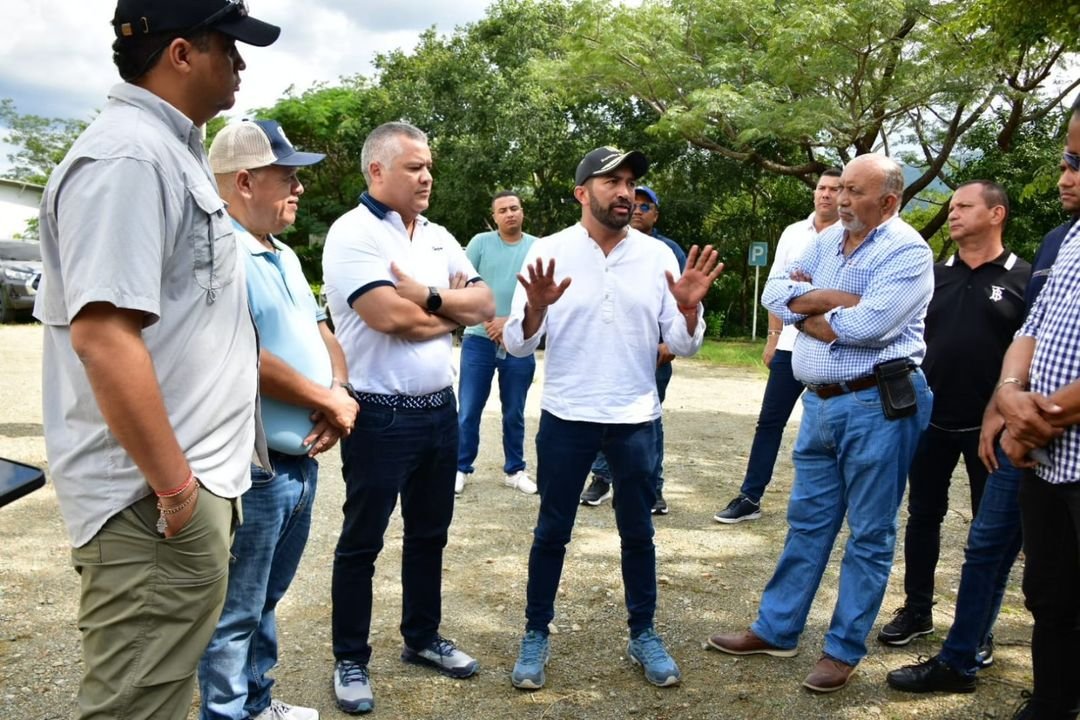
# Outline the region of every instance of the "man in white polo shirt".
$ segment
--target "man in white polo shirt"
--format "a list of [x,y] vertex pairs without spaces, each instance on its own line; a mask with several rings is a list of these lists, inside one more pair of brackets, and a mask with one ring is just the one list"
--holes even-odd
[[308,539],[319,466],[314,456],[329,449],[353,426],[358,408],[346,387],[345,357],[313,295],[294,251],[275,237],[295,222],[300,197],[305,192],[297,170],[320,162],[325,155],[295,151],[277,121],[263,120],[231,124],[216,135],[209,151],[209,161],[228,211],[245,265],[248,302],[261,339],[260,368],[261,410],[272,467],[251,466],[252,486],[241,498],[245,521],[234,536],[227,597],[218,625],[198,667],[202,720],[319,720],[315,709],[289,705],[270,695],[275,680],[268,675],[278,660],[275,608],[291,584]]
[[333,573],[333,647],[336,663],[334,678],[338,706],[349,713],[369,712],[375,706],[368,671],[373,572],[390,516],[400,495],[404,531],[402,561],[402,660],[427,665],[457,679],[475,674],[479,664],[440,635],[442,554],[452,516],[458,445],[458,422],[453,390],[452,331],[461,325],[474,325],[494,318],[495,306],[491,291],[480,279],[459,244],[445,229],[427,220],[421,213],[428,207],[432,185],[432,159],[425,134],[407,123],[386,123],[373,130],[362,147],[361,164],[368,188],[358,206],[337,220],[329,231],[322,258],[327,303],[348,361],[349,377],[361,407],[354,430],[342,443],[343,473],[346,485],[343,529],[336,549]]
[[657,590],[652,511],[657,495],[654,477],[657,456],[656,423],[660,410],[655,378],[656,352],[661,332],[673,355],[690,356],[700,348],[705,333],[701,300],[722,269],[714,249],[693,247],[681,277],[674,253],[653,238],[630,227],[637,181],[649,168],[643,154],[602,147],[587,154],[575,171],[575,197],[582,207],[580,222],[532,245],[519,280],[503,335],[508,352],[520,356],[533,352],[547,333],[542,413],[536,443],[540,507],[529,562],[525,632],[511,678],[514,687],[536,690],[544,685],[555,596],[582,489],[598,450],[603,451],[612,470],[618,499],[615,511],[621,542],[621,558],[630,633],[627,657],[644,668],[646,679],[657,686],[677,685],[682,675],[653,628]]

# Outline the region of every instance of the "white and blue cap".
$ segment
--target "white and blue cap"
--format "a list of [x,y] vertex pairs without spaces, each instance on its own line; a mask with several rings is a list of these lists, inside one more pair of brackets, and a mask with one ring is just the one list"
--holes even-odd
[[224,127],[214,139],[209,150],[209,161],[214,174],[224,174],[274,165],[289,167],[302,167],[316,164],[325,158],[324,154],[297,151],[288,139],[279,123],[272,120],[244,121]]

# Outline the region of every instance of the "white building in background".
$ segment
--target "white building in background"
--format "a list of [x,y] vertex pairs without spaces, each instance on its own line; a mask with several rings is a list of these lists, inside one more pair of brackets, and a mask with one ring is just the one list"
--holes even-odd
[[39,207],[45,187],[39,185],[13,180],[0,178],[0,240],[13,240],[24,239],[29,220],[37,218]]

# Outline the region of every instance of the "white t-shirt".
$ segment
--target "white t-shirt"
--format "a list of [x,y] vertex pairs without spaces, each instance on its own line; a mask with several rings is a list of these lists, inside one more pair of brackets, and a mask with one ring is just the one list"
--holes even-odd
[[[790,224],[783,232],[779,239],[773,264],[769,276],[783,275],[791,265],[801,258],[813,240],[817,238],[819,234],[815,227],[814,220],[815,214],[811,213],[807,219]],[[786,325],[783,329],[778,339],[776,349],[792,352],[798,332],[794,325]]]
[[382,205],[365,194],[360,204],[333,223],[327,235],[323,256],[324,289],[337,336],[347,359],[350,383],[360,392],[414,395],[428,394],[454,385],[451,333],[423,341],[415,341],[380,332],[369,327],[353,309],[352,304],[363,293],[380,286],[396,286],[396,280],[390,267],[392,262],[421,284],[448,289],[450,277],[460,271],[475,279],[477,274],[458,242],[442,227],[421,216],[416,218],[411,241],[400,215]]
[[524,263],[555,259],[555,282],[569,276],[573,280],[562,297],[548,308],[540,329],[525,341],[522,326],[527,295],[521,286],[516,290],[504,332],[504,343],[511,354],[524,357],[536,349],[544,332],[547,336],[542,408],[564,420],[604,423],[643,423],[661,415],[655,380],[656,352],[661,330],[669,349],[678,356],[691,356],[702,346],[704,334],[703,310],[699,304],[695,335],[688,334],[685,320],[667,286],[665,271],[680,276],[675,256],[667,246],[632,228],[607,257],[580,223],[534,243]]

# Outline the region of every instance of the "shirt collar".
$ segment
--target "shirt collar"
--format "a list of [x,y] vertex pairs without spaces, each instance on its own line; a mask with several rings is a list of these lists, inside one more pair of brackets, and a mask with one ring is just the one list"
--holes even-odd
[[[373,197],[366,190],[361,193],[358,201],[363,205],[379,220],[385,220],[389,214],[399,215],[391,207]],[[415,221],[417,224],[424,225],[428,224],[428,220],[422,215],[417,215]]]
[[193,123],[191,119],[161,97],[139,86],[124,82],[113,85],[108,94],[108,98],[113,101],[133,106],[143,110],[155,117],[166,127],[168,131],[190,147],[203,155],[203,141],[201,129]]
[[[984,264],[1001,266],[1008,270],[1015,264],[1017,257],[1009,250],[1005,247],[1002,253],[998,256]],[[958,253],[954,253],[943,263],[950,268],[959,262],[969,268],[966,263],[960,258]]]
[[[876,239],[878,235],[886,231],[887,227],[894,222],[901,219],[898,212],[871,230],[867,235],[863,242],[853,252],[853,254],[863,247]],[[837,254],[842,254],[847,235],[846,228],[839,235],[837,250]],[[835,227],[841,222],[838,219],[837,224],[831,225],[828,229]]]
[[[236,236],[251,255],[272,254],[272,251],[260,242],[254,235],[249,232],[238,222],[234,218],[232,221]],[[268,236],[272,245],[280,251],[282,245],[272,236]]]

